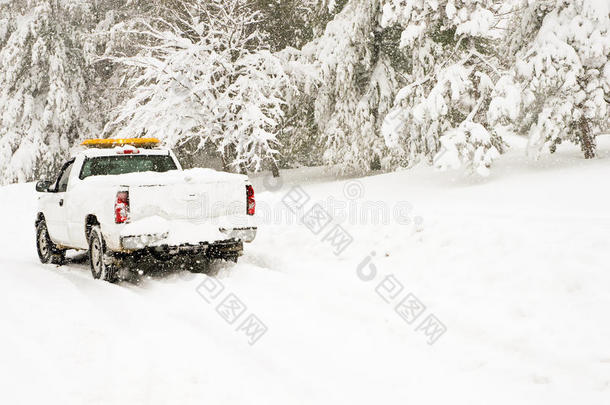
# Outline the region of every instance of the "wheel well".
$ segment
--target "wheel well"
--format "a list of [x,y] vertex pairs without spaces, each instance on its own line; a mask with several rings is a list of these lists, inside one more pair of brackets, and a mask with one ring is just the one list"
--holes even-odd
[[86,239],[88,240],[93,226],[99,225],[99,221],[95,215],[88,215],[85,222],[85,229]]
[[45,220],[44,214],[41,212],[39,212],[36,217],[35,226],[38,226],[39,223]]

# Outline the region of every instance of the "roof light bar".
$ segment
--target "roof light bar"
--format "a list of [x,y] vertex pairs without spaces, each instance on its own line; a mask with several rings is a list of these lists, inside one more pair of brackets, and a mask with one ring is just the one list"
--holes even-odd
[[81,145],[86,147],[97,148],[112,148],[117,146],[130,145],[136,147],[142,147],[142,148],[158,146],[161,142],[155,138],[125,138],[123,139],[93,139],[85,140]]

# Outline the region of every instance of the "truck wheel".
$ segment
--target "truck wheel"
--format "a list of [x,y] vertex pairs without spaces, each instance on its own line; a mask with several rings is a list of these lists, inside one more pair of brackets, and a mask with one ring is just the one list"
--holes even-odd
[[211,264],[210,259],[204,256],[199,257],[193,257],[188,266],[188,272],[196,274],[209,274],[211,269]]
[[100,279],[112,283],[118,282],[118,270],[112,252],[108,251],[99,226],[95,226],[91,230],[89,238],[89,255],[91,270],[94,279]]
[[65,250],[57,249],[51,240],[48,231],[45,220],[41,220],[36,227],[36,232],[37,250],[39,258],[42,263],[50,263],[60,265],[64,263],[65,259]]
[[238,263],[239,255],[238,253],[234,253],[227,255],[225,258],[226,261],[229,261],[234,263]]

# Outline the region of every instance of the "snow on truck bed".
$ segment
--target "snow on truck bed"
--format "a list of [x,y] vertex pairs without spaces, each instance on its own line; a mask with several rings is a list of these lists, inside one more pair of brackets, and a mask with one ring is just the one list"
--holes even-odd
[[[258,206],[278,207],[283,196],[296,184],[311,196],[309,206],[332,198],[359,206],[364,201],[384,201],[392,207],[407,200],[414,208],[412,214],[423,218],[418,231],[411,225],[341,222],[355,240],[344,253],[336,257],[322,234],[315,235],[299,222],[266,224],[237,265],[214,265],[224,289],[216,301],[206,302],[196,290],[206,276],[179,272],[134,284],[110,285],[92,279],[86,262],[57,267],[38,263],[34,246],[35,195],[32,183],[0,188],[1,237],[0,262],[0,403],[95,404],[397,404],[566,404],[608,405],[610,396],[610,187],[610,141],[601,138],[599,158],[585,162],[578,150],[562,147],[557,154],[532,163],[517,149],[502,157],[487,180],[465,178],[459,173],[436,173],[427,167],[358,179],[335,180],[318,169],[287,171],[279,191],[264,191],[262,177],[254,178]],[[431,347],[421,331],[398,316],[394,307],[411,292],[427,307],[422,317],[432,313],[447,326],[447,332]],[[268,326],[268,332],[252,347],[238,325],[252,313]],[[243,316],[230,324],[219,315],[218,305],[232,293],[246,306]],[[389,274],[404,287],[388,304],[375,289]],[[357,268],[366,269],[375,264],[379,275],[368,283],[357,277]],[[356,190],[346,198],[344,190]]]
[[218,182],[244,182],[248,179],[246,175],[235,174],[216,171],[212,169],[198,168],[184,170],[174,170],[166,172],[145,172],[114,175],[98,176],[94,176],[84,179],[84,184],[93,186],[116,185],[131,185],[135,186],[144,185],[155,185],[160,184],[164,185],[199,184]]

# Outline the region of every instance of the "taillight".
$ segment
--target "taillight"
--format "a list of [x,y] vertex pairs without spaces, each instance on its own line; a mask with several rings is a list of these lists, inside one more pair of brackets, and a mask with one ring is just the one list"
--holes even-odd
[[129,213],[130,215],[129,206],[129,191],[118,191],[114,208],[115,216],[115,224],[129,223]]
[[253,187],[250,185],[246,185],[247,206],[247,215],[254,215],[255,213],[255,209],[256,205],[255,200]]

